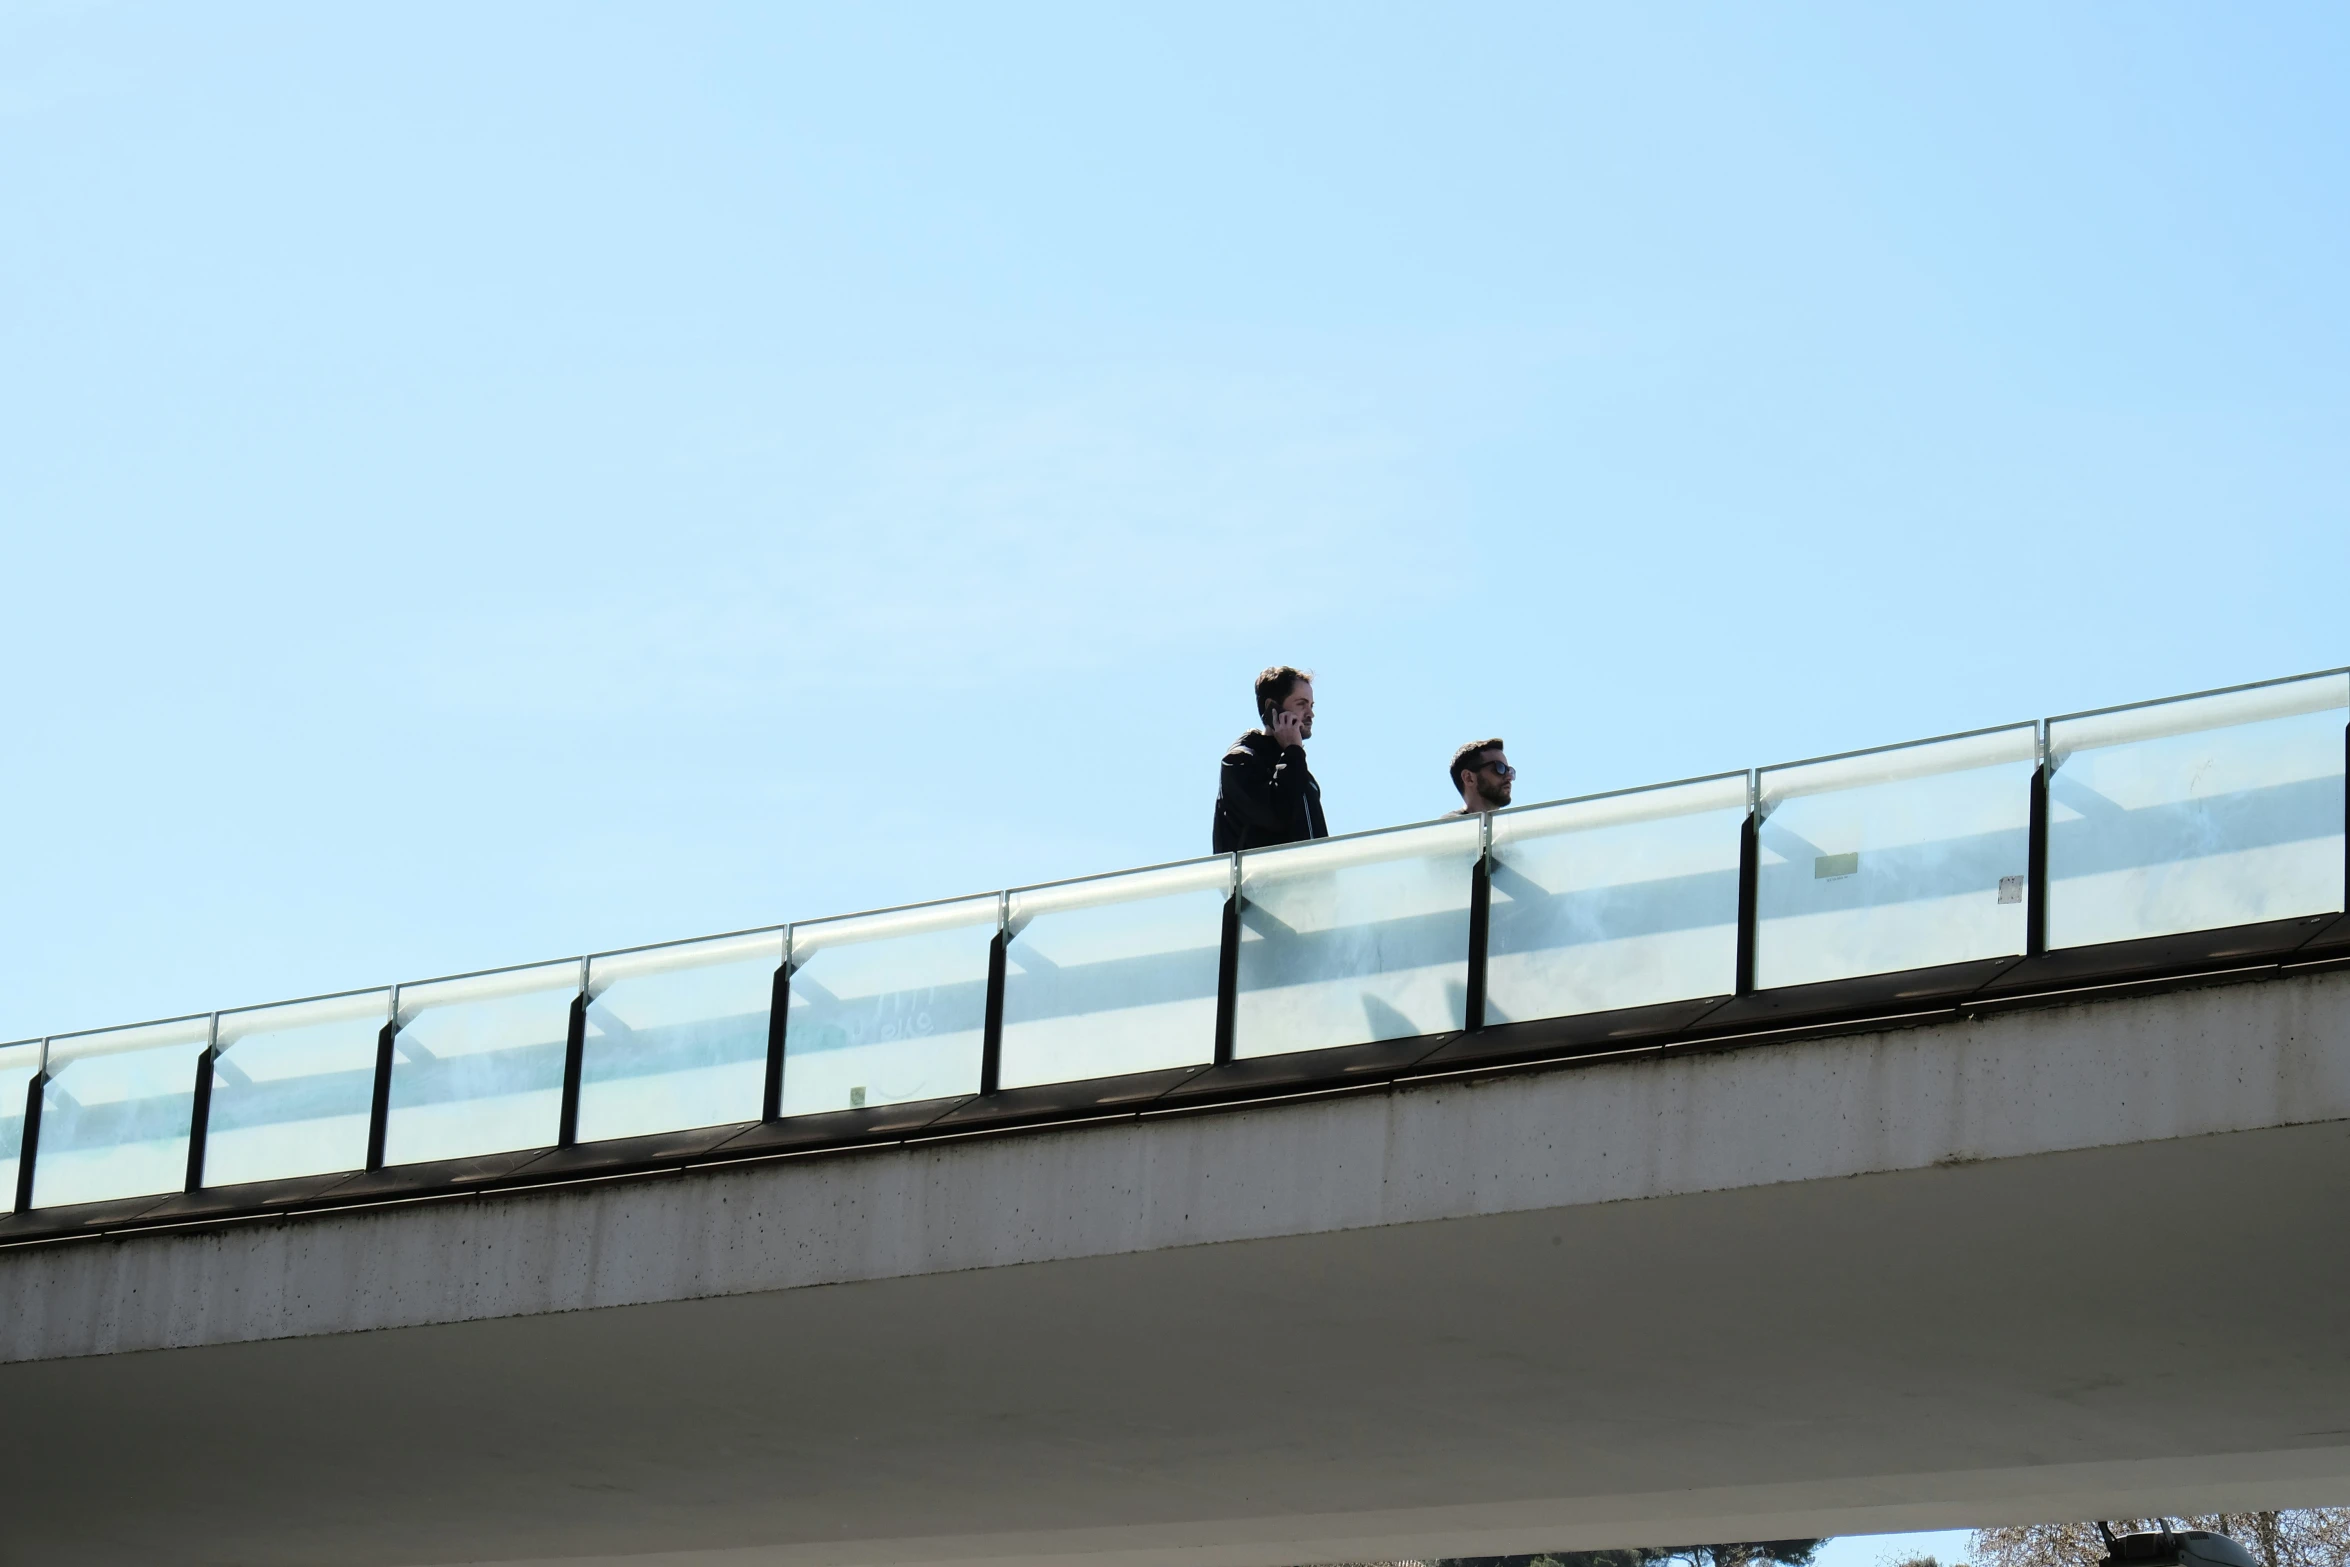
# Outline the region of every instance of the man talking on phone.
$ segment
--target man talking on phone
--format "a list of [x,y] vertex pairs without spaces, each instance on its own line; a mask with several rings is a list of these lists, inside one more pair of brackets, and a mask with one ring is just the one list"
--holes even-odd
[[1313,733],[1314,700],[1311,674],[1290,666],[1275,666],[1259,674],[1254,687],[1261,727],[1243,734],[1223,757],[1213,823],[1213,852],[1223,853],[1328,837],[1318,784],[1309,771],[1302,742]]

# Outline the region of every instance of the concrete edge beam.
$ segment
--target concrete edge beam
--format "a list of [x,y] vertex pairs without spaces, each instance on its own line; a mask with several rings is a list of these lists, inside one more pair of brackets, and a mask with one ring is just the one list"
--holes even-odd
[[1678,1195],[2350,1118],[2350,973],[2325,973],[2149,996],[2086,1001],[1932,1025],[1562,1071],[1402,1086],[1386,1093],[700,1172],[660,1182],[605,1185],[0,1254],[0,1363],[522,1316]]

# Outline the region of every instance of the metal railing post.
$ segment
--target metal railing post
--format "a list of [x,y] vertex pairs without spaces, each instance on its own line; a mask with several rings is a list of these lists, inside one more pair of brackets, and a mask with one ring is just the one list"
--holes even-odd
[[589,959],[583,955],[579,961],[579,985],[568,1011],[556,1146],[567,1148],[576,1145],[583,1071],[586,1009],[588,1003]]
[[1759,825],[1761,817],[1758,774],[1751,770],[1747,773],[1747,813],[1741,828],[1737,899],[1734,994],[1742,996],[1753,993],[1755,985],[1759,873]]
[[197,1057],[194,1077],[184,1191],[191,1193],[202,1190],[208,1138],[208,1127],[218,1049],[218,1012],[210,1015],[206,1048]]
[[1469,916],[1469,946],[1464,1005],[1464,1029],[1473,1033],[1484,1028],[1486,1005],[1487,951],[1489,942],[1490,910],[1491,812],[1479,814],[1479,851],[1472,869]]
[[2046,722],[2036,725],[2038,760],[2030,781],[2026,888],[2026,957],[2038,957],[2045,953],[2048,892],[2049,796],[2051,767]]
[[30,1212],[33,1206],[34,1179],[49,1061],[49,1041],[45,1036],[41,1042],[39,1067],[29,1081],[19,1150],[16,1188],[13,1197],[13,1211],[20,1214]]
[[1236,852],[1230,856],[1230,877],[1228,895],[1223,913],[1217,987],[1216,1016],[1212,1060],[1217,1065],[1228,1064],[1234,1059],[1238,964],[1241,930],[1240,855]]
[[388,1016],[379,1032],[370,1107],[370,1118],[365,1167],[370,1172],[381,1170],[385,1163],[390,1091],[392,1082],[395,1042],[399,1027],[399,985],[391,987]]
[[783,954],[772,983],[761,1113],[761,1120],[770,1122],[780,1119],[785,1064],[786,1038],[792,964],[792,931],[786,926],[783,939]]
[[984,1006],[979,1086],[980,1095],[991,1095],[997,1092],[1000,1079],[1004,1003],[1007,974],[1008,920],[1009,893],[998,892],[997,927],[990,944]]

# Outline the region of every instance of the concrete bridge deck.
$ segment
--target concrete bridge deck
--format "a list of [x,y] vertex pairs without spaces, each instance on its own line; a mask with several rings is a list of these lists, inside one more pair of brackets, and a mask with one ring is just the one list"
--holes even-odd
[[2350,1195],[2350,971],[2324,969],[1701,1054],[1409,1084],[1254,1108],[792,1159],[649,1179],[0,1252],[0,1562],[805,1564],[1054,1560],[1265,1565],[2350,1501],[2350,1268],[2336,1235]]

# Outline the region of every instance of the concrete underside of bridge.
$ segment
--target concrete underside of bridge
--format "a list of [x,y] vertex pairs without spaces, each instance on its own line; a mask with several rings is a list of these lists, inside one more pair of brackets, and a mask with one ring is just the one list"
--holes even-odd
[[2350,973],[2335,972],[1768,1045],[515,1196],[0,1253],[0,1562],[757,1565],[1068,1560],[1256,1565],[1788,1536],[2350,1500]]

